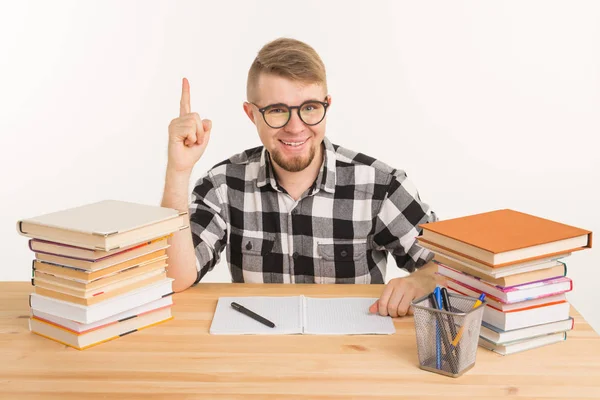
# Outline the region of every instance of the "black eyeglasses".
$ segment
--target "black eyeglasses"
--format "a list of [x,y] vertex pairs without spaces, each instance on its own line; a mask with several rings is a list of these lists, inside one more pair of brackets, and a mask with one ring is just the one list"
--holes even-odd
[[304,124],[311,126],[317,125],[324,119],[329,103],[315,100],[309,100],[304,102],[299,106],[290,106],[280,103],[270,105],[260,108],[257,104],[250,102],[252,104],[256,106],[261,113],[266,124],[272,128],[276,129],[284,127],[288,123],[291,118],[291,112],[293,109],[297,109],[298,116]]

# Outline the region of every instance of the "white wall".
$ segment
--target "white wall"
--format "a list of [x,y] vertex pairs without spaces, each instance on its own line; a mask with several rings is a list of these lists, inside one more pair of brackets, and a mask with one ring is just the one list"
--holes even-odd
[[[600,164],[598,154],[600,130],[600,3],[592,1],[436,2],[378,2],[372,7],[363,2],[296,1],[214,2],[101,1],[3,2],[0,8],[0,169],[2,176],[0,231],[3,253],[0,280],[29,280],[32,255],[24,238],[15,229],[16,220],[107,198],[159,204],[166,161],[167,125],[178,115],[181,77],[190,78],[193,110],[214,121],[210,147],[194,171],[195,178],[215,163],[246,148],[259,145],[258,136],[242,110],[247,69],[260,47],[278,36],[291,36],[310,43],[321,55],[326,64],[333,103],[328,119],[328,135],[333,141],[361,151],[407,171],[423,197],[443,219],[501,208],[512,208],[600,232]],[[595,287],[600,280],[600,253],[595,249],[576,253],[567,260],[574,287],[568,298],[600,332],[599,294]],[[208,282],[229,280],[224,262],[206,277]],[[400,275],[393,265],[388,278]]]

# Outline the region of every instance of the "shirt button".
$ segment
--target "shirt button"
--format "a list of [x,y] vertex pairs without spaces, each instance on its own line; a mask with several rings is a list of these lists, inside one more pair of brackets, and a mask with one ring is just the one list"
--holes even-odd
[[251,250],[252,248],[252,244],[249,240],[249,242],[247,242],[246,246],[245,246],[247,250]]
[[297,260],[299,256],[299,253],[298,252],[294,252],[292,256],[294,260]]
[[299,214],[298,213],[298,209],[296,208],[292,210],[292,214],[295,215]]
[[340,253],[340,254],[342,257],[346,257],[347,256],[347,252],[346,250],[342,250]]

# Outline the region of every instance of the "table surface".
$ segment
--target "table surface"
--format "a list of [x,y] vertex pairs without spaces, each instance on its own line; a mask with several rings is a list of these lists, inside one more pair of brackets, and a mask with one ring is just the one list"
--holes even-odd
[[82,351],[76,350],[31,333],[28,329],[30,283],[21,282],[0,282],[0,399],[133,399],[192,399],[199,398],[222,399],[368,399],[385,398],[422,399],[442,397],[446,399],[496,399],[514,397],[521,399],[579,399],[600,398],[600,338],[574,308],[571,314],[575,320],[575,327],[564,342],[503,357],[479,347],[475,366],[457,379],[418,369],[418,362],[413,317],[394,318],[397,333],[393,335],[320,336],[310,335],[233,336],[208,334],[218,296],[270,296],[303,295],[319,297],[379,297],[384,285],[200,284],[174,296],[173,320]]

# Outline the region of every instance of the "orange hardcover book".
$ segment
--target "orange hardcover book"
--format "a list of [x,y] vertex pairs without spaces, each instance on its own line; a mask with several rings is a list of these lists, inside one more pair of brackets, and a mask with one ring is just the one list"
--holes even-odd
[[419,225],[423,230],[422,236],[417,237],[417,241],[436,246],[451,252],[491,267],[501,267],[592,247],[592,232],[587,230],[509,209],[505,209]]

